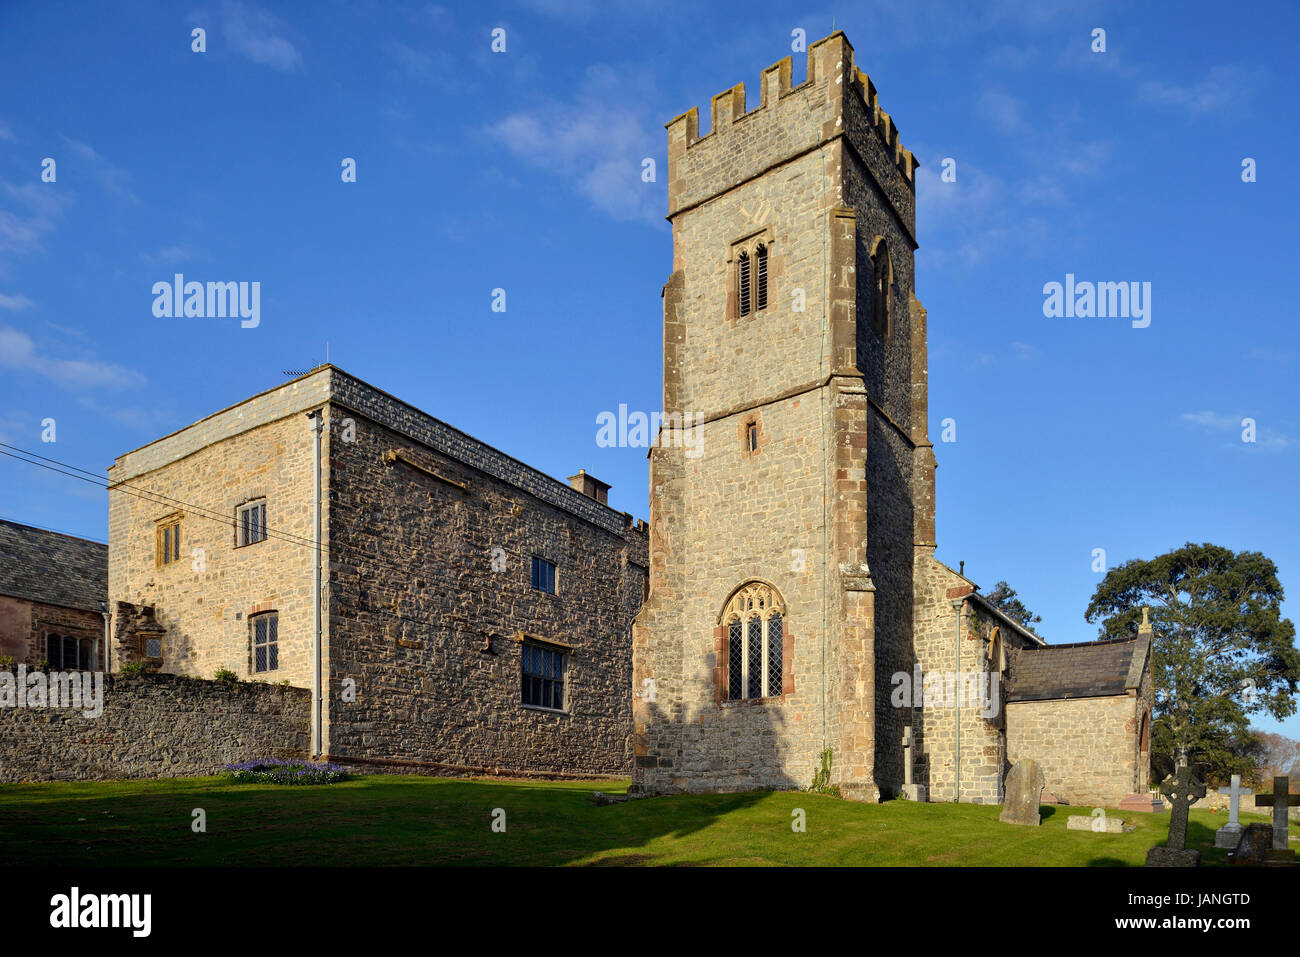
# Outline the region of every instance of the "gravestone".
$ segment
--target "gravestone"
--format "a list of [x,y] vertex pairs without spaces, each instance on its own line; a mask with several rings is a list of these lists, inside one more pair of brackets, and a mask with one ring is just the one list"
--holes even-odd
[[1092,815],[1070,815],[1067,820],[1067,829],[1090,831],[1098,833],[1120,833],[1124,831],[1123,819],[1103,814],[1097,814],[1095,810]]
[[1177,769],[1177,774],[1169,777],[1161,784],[1160,791],[1172,804],[1171,818],[1166,845],[1153,847],[1147,852],[1146,867],[1194,867],[1200,864],[1200,851],[1186,849],[1186,839],[1188,816],[1191,805],[1206,794],[1206,788],[1194,775],[1188,766],[1184,765]]
[[1275,863],[1284,864],[1295,862],[1295,851],[1288,847],[1289,834],[1288,819],[1290,805],[1300,806],[1300,794],[1289,794],[1289,776],[1275,776],[1273,794],[1256,795],[1255,802],[1257,807],[1273,806],[1273,814],[1271,854],[1267,854],[1266,858]]
[[1240,788],[1240,775],[1233,774],[1231,778],[1231,787],[1219,787],[1218,793],[1230,795],[1229,814],[1229,819],[1227,823],[1216,831],[1215,846],[1225,848],[1237,848],[1243,829],[1238,819],[1239,809],[1239,798],[1244,795],[1249,796],[1254,792],[1248,788]]
[[1045,783],[1045,776],[1040,766],[1032,759],[1023,759],[1015,764],[1008,773],[1005,781],[1003,810],[999,818],[1001,822],[1039,827],[1041,821],[1039,813],[1040,799]]
[[928,801],[927,788],[914,783],[912,727],[904,728],[903,738],[904,760],[904,775],[903,794],[908,800],[923,802]]
[[1245,827],[1238,841],[1235,851],[1228,856],[1232,865],[1247,866],[1259,866],[1265,863],[1265,855],[1271,851],[1273,829],[1269,824],[1252,823]]
[[1134,792],[1127,795],[1119,802],[1118,807],[1121,810],[1156,814],[1163,813],[1165,809],[1158,793],[1146,793]]

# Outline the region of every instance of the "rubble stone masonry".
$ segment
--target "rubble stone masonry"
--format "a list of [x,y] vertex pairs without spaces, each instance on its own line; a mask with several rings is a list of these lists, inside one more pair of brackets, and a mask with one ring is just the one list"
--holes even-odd
[[[110,472],[109,607],[162,630],[162,672],[210,677],[223,667],[243,678],[312,687],[313,435],[307,412],[321,414],[322,672],[326,679],[322,748],[331,757],[527,772],[618,773],[630,770],[631,679],[630,622],[646,592],[646,524],[617,511],[331,366],[325,366],[119,458]],[[520,640],[543,644],[568,655],[564,707],[546,711],[522,704]],[[278,668],[255,671],[252,616],[273,612],[278,616]],[[239,546],[234,523],[238,506],[264,499],[269,534],[264,541]],[[180,519],[180,560],[160,565],[155,552],[158,523]],[[115,664],[141,659],[141,630],[115,621]],[[556,564],[558,588],[554,596],[532,588],[531,567],[534,556]]]

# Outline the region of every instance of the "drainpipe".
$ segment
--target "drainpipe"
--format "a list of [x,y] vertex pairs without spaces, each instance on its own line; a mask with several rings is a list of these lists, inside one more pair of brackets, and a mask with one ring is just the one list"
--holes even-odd
[[[954,703],[956,733],[954,803],[960,803],[960,746],[961,742],[960,727],[961,711],[959,697]],[[961,681],[961,611],[965,598],[952,601],[955,614],[955,654],[956,662],[955,681]]]
[[308,414],[313,435],[313,632],[312,659],[311,750],[312,757],[317,757],[321,754],[322,732],[321,667],[322,648],[321,643],[321,442],[322,411],[318,409]]
[[111,671],[110,659],[111,655],[110,626],[110,616],[107,607],[107,602],[101,600],[99,604],[104,622],[103,655],[98,656],[97,664],[99,669],[105,672]]

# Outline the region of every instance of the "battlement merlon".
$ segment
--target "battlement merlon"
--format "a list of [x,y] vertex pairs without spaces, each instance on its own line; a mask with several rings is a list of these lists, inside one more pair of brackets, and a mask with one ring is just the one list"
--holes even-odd
[[[710,105],[712,130],[700,137],[698,108],[693,108],[666,124],[668,138],[669,219],[683,210],[699,204],[788,159],[800,155],[843,135],[877,179],[883,191],[893,196],[899,188],[907,192],[906,209],[896,210],[906,220],[912,221],[917,161],[913,154],[902,146],[897,128],[889,114],[880,108],[876,88],[866,73],[854,66],[853,50],[843,33],[838,31],[808,47],[807,80],[791,88],[792,57],[787,57],[762,71],[760,78],[760,105],[748,111],[743,82],[714,96]],[[739,137],[744,149],[735,149]]]

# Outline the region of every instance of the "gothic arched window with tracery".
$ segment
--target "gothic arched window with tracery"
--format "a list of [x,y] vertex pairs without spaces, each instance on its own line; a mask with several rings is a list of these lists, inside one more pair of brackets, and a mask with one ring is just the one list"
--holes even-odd
[[727,700],[739,700],[781,696],[782,692],[784,653],[785,606],[779,594],[769,584],[753,582],[740,588],[728,602],[722,618],[727,630]]

